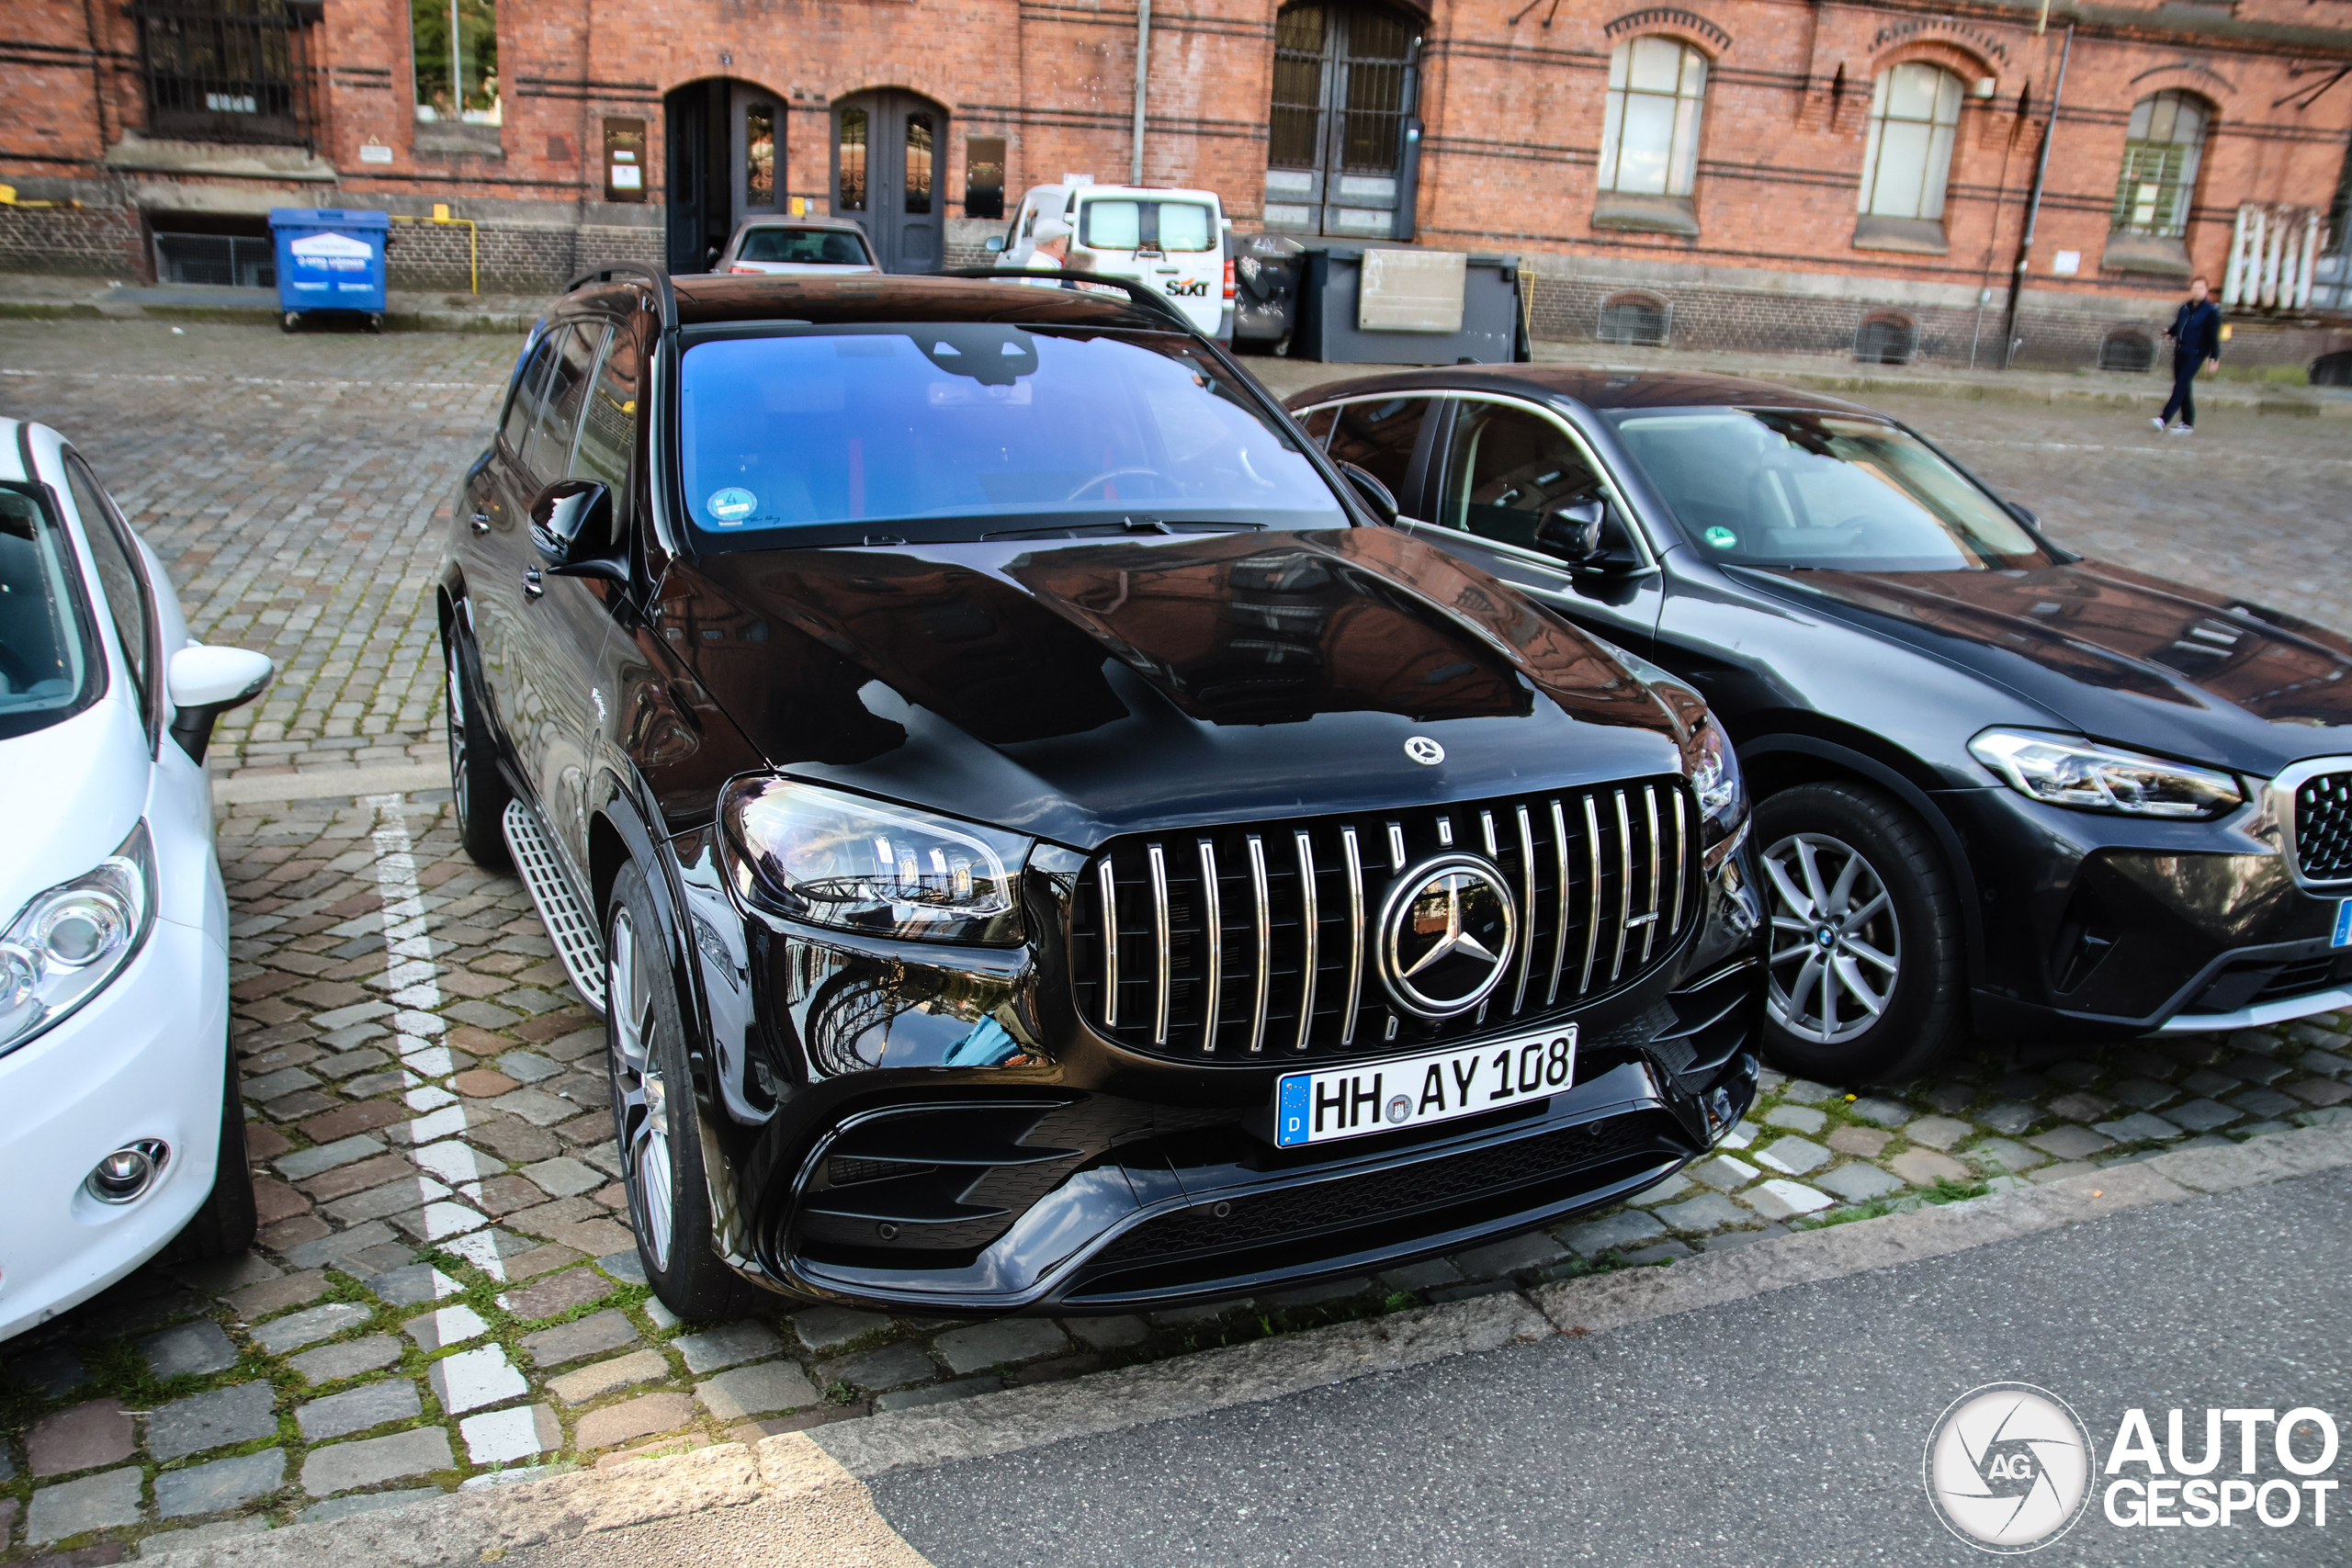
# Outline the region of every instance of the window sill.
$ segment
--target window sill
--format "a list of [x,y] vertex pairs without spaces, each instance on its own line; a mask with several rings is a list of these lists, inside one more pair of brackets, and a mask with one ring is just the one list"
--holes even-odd
[[1920,254],[1945,255],[1951,250],[1941,220],[1910,220],[1871,215],[1860,217],[1850,245],[1855,249]]
[[2181,239],[2119,232],[2110,235],[2100,261],[2100,269],[2185,278],[2191,275],[2193,264]]
[[204,175],[295,182],[332,183],[339,177],[333,164],[300,147],[174,141],[166,138],[150,139],[134,130],[126,130],[119,141],[105,152],[105,166],[124,172]]
[[1671,234],[1694,238],[1700,233],[1693,199],[1682,197],[1602,192],[1598,195],[1591,222],[1594,229]]
[[503,159],[500,127],[459,121],[417,121],[413,128],[413,147],[415,154],[424,156],[471,156]]

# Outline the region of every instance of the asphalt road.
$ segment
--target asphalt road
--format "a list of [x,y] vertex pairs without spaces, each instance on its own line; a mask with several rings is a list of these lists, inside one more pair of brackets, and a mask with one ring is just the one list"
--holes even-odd
[[[2316,1407],[2352,1416],[2352,1175],[2338,1174],[2127,1213],[2089,1225],[1578,1339],[1565,1337],[1336,1386],[1307,1395],[970,1463],[881,1476],[872,1485],[882,1516],[939,1568],[1168,1564],[1476,1565],[1578,1563],[1702,1565],[1984,1562],[1932,1517],[1920,1481],[1930,1424],[1962,1392],[1989,1382],[2027,1381],[2056,1393],[2079,1413],[2103,1457],[2128,1406],[2152,1408],[2160,1441],[2168,1407],[2187,1408],[2195,1451],[2206,1406]],[[2034,1555],[2036,1564],[2346,1562],[2352,1514],[2271,1529],[2241,1516],[2231,1529],[2125,1529],[2106,1523],[2097,1502],[2072,1532]],[[2264,1437],[2261,1479],[2282,1477]],[[2352,1442],[2333,1473],[2352,1476]]]

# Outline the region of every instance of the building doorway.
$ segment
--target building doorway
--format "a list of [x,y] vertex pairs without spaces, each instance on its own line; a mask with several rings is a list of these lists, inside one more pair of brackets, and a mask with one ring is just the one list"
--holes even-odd
[[854,95],[835,105],[831,209],[835,216],[853,219],[863,224],[885,272],[928,273],[940,270],[944,253],[944,180],[948,126],[944,107],[910,93],[883,90]]
[[781,96],[747,82],[720,78],[692,82],[665,96],[668,266],[673,273],[705,272],[742,218],[784,210],[786,162],[784,102]]
[[1415,109],[1421,23],[1406,12],[1340,0],[1312,0],[1283,10],[1278,17],[1264,216],[1267,229],[1296,233],[1385,239],[1409,234],[1412,164],[1406,133]]

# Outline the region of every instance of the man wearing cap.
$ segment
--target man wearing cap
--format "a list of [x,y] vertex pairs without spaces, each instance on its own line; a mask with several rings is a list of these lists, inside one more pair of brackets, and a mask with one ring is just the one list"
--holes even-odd
[[[1024,265],[1028,269],[1051,272],[1065,268],[1071,231],[1066,223],[1056,218],[1040,218],[1034,231],[1035,249]],[[1033,286],[1051,288],[1073,287],[1061,280],[1035,279]]]

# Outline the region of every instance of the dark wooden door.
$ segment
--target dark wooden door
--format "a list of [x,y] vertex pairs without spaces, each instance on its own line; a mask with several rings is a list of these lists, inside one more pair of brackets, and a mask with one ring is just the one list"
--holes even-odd
[[832,212],[863,223],[885,272],[926,273],[939,271],[944,254],[946,110],[929,100],[903,92],[877,91],[844,98],[834,109]]

